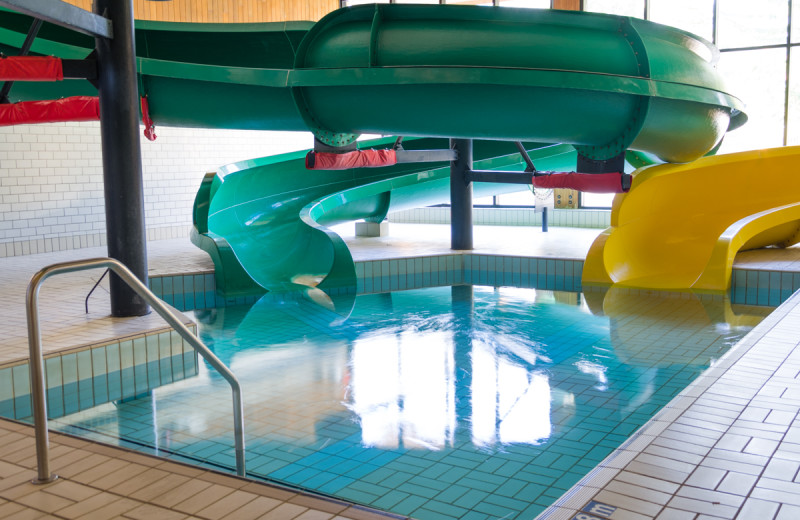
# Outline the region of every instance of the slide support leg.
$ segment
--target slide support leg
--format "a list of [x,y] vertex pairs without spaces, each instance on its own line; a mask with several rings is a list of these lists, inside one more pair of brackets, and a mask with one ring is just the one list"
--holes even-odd
[[473,246],[472,198],[472,183],[469,179],[468,173],[472,170],[473,162],[472,155],[473,145],[472,140],[466,139],[450,139],[450,148],[455,151],[457,155],[456,160],[450,162],[451,222],[451,248],[455,250],[471,250]]
[[[133,7],[132,0],[94,0],[94,12],[111,20],[114,31],[113,39],[96,37],[101,132],[108,255],[120,261],[133,272],[136,277],[147,286],[147,265],[142,166],[139,132],[139,103],[134,52]],[[139,316],[149,313],[149,306],[113,272],[110,277],[111,311],[113,316]]]

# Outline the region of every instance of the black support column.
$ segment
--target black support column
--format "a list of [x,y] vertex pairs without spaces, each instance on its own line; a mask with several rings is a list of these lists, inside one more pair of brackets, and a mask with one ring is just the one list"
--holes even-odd
[[456,151],[457,156],[456,160],[451,162],[450,173],[451,219],[451,248],[455,250],[471,250],[473,246],[472,201],[472,183],[466,173],[472,170],[473,162],[473,141],[468,139],[450,139],[450,148]]
[[[96,38],[102,146],[108,255],[126,265],[143,283],[147,284],[147,265],[142,173],[139,128],[138,94],[134,50],[133,13],[132,0],[94,0],[94,12],[111,20],[113,27],[113,39]],[[149,313],[148,305],[118,277],[111,272],[110,284],[112,316],[139,316]]]

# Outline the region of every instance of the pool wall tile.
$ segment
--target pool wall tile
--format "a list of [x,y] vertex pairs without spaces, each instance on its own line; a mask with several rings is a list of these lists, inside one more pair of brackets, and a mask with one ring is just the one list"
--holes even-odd
[[163,286],[163,282],[162,277],[150,277],[148,280],[149,287],[154,294],[160,298],[162,298],[164,293]]
[[[45,385],[48,390],[54,388],[63,386],[63,382],[61,362],[61,357],[59,356],[45,359]],[[0,401],[4,398],[0,393]]]
[[159,368],[160,384],[162,385],[170,383],[173,381],[173,372],[171,362],[171,341],[169,332],[164,332],[157,335],[157,339],[159,352],[158,358]]
[[172,276],[173,298],[173,304],[176,308],[181,309],[185,309],[186,307],[184,304],[184,276]]
[[134,384],[135,384],[134,390],[135,394],[139,394],[145,392],[147,387],[147,349],[145,337],[133,338],[133,358],[134,362],[133,369]]
[[159,297],[167,303],[171,305],[174,303],[173,288],[173,276],[165,276],[162,278],[163,284],[162,294]]
[[[473,224],[478,225],[528,226],[542,226],[542,214],[534,212],[534,208],[488,208],[474,207],[473,212]],[[560,227],[585,227],[602,229],[610,226],[610,210],[604,209],[557,209],[549,211],[549,225]],[[450,207],[438,207],[436,208],[420,208],[394,212],[388,215],[389,222],[410,223],[450,224]]]
[[730,295],[732,303],[752,305],[767,305],[774,306],[784,301],[796,291],[800,289],[800,273],[773,271],[764,271],[749,269],[734,269],[732,273]]
[[159,363],[160,355],[160,351],[158,335],[149,335],[145,337],[145,341],[147,353],[147,385],[150,387],[154,387],[160,385],[160,367]]
[[92,384],[94,396],[93,400],[99,403],[108,402],[108,379],[107,375],[108,371],[107,366],[106,350],[105,345],[89,350],[92,360]]
[[45,358],[45,384],[47,391],[47,408],[49,416],[57,416],[64,414],[63,399],[63,383],[61,367],[61,357]]
[[214,273],[207,273],[203,275],[204,277],[204,283],[205,287],[204,292],[204,308],[214,308],[216,301],[215,295],[216,289],[216,284],[215,277]]
[[[579,291],[583,289],[582,284],[583,261],[570,259],[535,258],[468,253],[406,258],[394,260],[361,261],[355,262],[357,279],[356,294],[362,294],[436,286],[466,284],[528,287],[555,290]],[[731,282],[730,297],[732,303],[776,306],[800,288],[800,273],[734,269]]]
[[63,384],[65,385],[77,383],[78,377],[77,356],[74,352],[70,354],[62,355],[62,374]]
[[30,415],[30,391],[29,368],[27,364],[22,364],[12,367],[12,373],[14,400],[15,413],[20,414],[21,417],[26,417]]
[[[44,359],[45,375],[45,384],[47,392],[48,417],[59,417],[111,401],[143,394],[163,384],[198,374],[197,354],[191,346],[185,345],[180,335],[173,331],[157,332],[119,340],[108,344],[92,345],[65,352],[55,353]],[[27,362],[0,368],[0,416],[24,420],[31,415],[29,366]],[[193,330],[197,327],[192,324],[189,328]],[[177,339],[173,344],[173,333]]]

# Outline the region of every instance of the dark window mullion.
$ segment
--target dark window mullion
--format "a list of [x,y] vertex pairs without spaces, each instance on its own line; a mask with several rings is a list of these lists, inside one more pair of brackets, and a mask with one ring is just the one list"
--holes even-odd
[[783,142],[783,147],[788,144],[789,105],[790,99],[791,58],[791,53],[792,47],[791,43],[792,31],[792,0],[788,0],[788,19],[787,30],[786,53],[786,69],[785,88],[784,111]]

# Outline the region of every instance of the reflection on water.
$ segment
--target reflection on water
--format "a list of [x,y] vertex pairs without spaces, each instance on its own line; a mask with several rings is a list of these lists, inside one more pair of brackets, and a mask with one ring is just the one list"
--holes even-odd
[[551,390],[546,372],[539,372],[505,358],[497,356],[496,346],[482,343],[473,346],[471,358],[472,366],[471,405],[471,437],[474,444],[480,447],[487,447],[499,442],[507,444],[514,443],[536,444],[548,438],[551,430],[550,417]]
[[403,331],[396,335],[372,335],[354,341],[350,361],[352,373],[347,406],[359,416],[362,432],[362,442],[365,446],[394,449],[401,446],[409,448],[440,449],[453,443],[456,419],[455,402],[455,376],[452,339],[446,333],[433,331],[417,333]]
[[[656,296],[623,291],[581,294],[540,290],[461,286],[358,296],[346,318],[332,305],[296,295],[282,299],[269,295],[249,308],[227,308],[197,313],[202,338],[237,375],[243,386],[249,474],[323,492],[416,518],[460,518],[476,511],[490,518],[532,518],[592,468],[742,337],[769,309],[732,306],[724,299]],[[51,423],[60,428],[94,432],[97,438],[125,437],[121,444],[150,447],[159,454],[233,468],[230,389],[220,376],[201,365],[198,377],[156,389],[141,399],[101,406]]]
[[[551,387],[551,374],[556,373],[558,381],[580,382],[579,395],[591,389],[595,401],[615,402],[615,413],[624,418],[653,402],[661,406],[666,400],[660,385],[674,374],[670,367],[708,367],[766,313],[764,309],[742,308],[752,314],[737,314],[724,299],[647,295],[618,289],[601,294],[601,306],[593,310],[578,294],[524,289],[478,289],[477,306],[472,287],[453,287],[451,313],[431,314],[424,307],[409,315],[385,317],[352,343],[349,367],[351,373],[346,406],[359,416],[363,446],[438,450],[454,444],[456,428],[468,428],[471,442],[478,448],[515,444],[537,445],[546,442],[553,431],[552,416],[555,409],[561,424],[574,414],[575,403],[581,401],[568,385]],[[627,376],[609,381],[609,373],[620,372],[620,361]],[[468,402],[456,402],[456,395],[468,389]],[[531,323],[545,317],[548,325]],[[386,303],[399,300],[397,294]],[[552,307],[560,301],[567,305]]]

